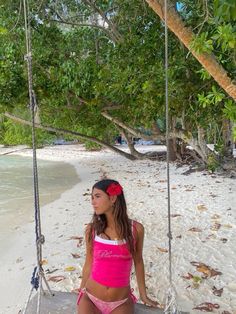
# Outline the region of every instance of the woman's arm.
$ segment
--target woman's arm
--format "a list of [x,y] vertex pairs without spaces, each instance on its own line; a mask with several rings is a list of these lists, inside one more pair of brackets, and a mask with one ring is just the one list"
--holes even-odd
[[86,251],[86,257],[82,272],[82,280],[80,285],[80,289],[84,288],[89,277],[91,271],[92,259],[92,241],[88,239],[91,231],[91,224],[89,224],[86,228],[85,233]]
[[136,223],[135,225],[136,229],[136,244],[134,256],[134,263],[137,282],[141,300],[146,304],[152,306],[157,307],[159,303],[152,300],[147,297],[145,281],[145,275],[144,264],[142,254],[143,249],[144,233],[144,229],[143,225],[137,222]]

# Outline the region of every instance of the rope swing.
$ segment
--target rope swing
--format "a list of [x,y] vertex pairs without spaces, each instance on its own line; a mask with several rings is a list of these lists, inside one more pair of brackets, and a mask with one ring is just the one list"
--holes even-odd
[[173,285],[172,270],[172,245],[171,240],[172,242],[171,219],[170,196],[170,173],[169,169],[170,155],[169,130],[169,102],[168,79],[168,29],[167,22],[168,0],[165,0],[164,15],[165,40],[165,107],[166,129],[166,135],[167,157],[166,165],[167,169],[167,191],[168,213],[168,245],[169,267],[169,287],[167,291],[164,313],[169,314],[177,314],[179,313],[176,302],[176,293]]
[[37,310],[36,314],[40,314],[40,308],[41,296],[43,289],[42,285],[42,281],[44,281],[47,288],[51,295],[53,295],[47,282],[44,273],[42,266],[42,246],[45,241],[45,239],[41,232],[41,220],[39,198],[38,175],[36,148],[35,125],[35,115],[37,108],[36,96],[33,90],[32,58],[31,35],[30,23],[29,8],[28,0],[23,0],[24,11],[25,31],[26,51],[25,60],[27,64],[28,86],[29,98],[31,115],[32,127],[32,140],[33,162],[33,182],[34,198],[35,220],[36,249],[37,257],[37,265],[34,269],[31,280],[32,287],[27,302],[25,309],[23,313],[25,313],[27,309],[29,303],[34,289],[38,291]]
[[[35,115],[37,108],[36,96],[33,90],[32,58],[30,18],[30,13],[28,0],[22,0],[24,9],[25,32],[26,50],[25,60],[27,64],[28,86],[29,97],[32,126],[32,139],[33,161],[33,176],[34,198],[35,220],[36,249],[37,255],[37,266],[34,268],[31,280],[32,287],[30,293],[25,309],[23,312],[25,314],[31,298],[34,289],[38,292],[37,305],[37,314],[40,314],[41,293],[44,292],[42,283],[44,282],[51,296],[54,296],[46,280],[42,264],[42,246],[45,241],[44,237],[41,232],[41,220],[39,198],[38,176],[37,163],[36,148],[35,125]],[[165,94],[166,126],[167,166],[167,173],[168,219],[168,243],[169,251],[168,249],[169,257],[169,286],[166,295],[166,299],[164,313],[167,314],[178,314],[180,313],[177,307],[176,300],[176,293],[173,285],[172,270],[172,248],[171,243],[172,239],[171,222],[170,197],[170,182],[169,163],[170,159],[169,126],[169,117],[168,72],[168,33],[167,20],[168,0],[165,0],[164,18],[165,32]]]

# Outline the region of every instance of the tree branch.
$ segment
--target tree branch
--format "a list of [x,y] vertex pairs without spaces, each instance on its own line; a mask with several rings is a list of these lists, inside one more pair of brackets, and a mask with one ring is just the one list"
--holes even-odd
[[[115,152],[121,155],[126,158],[130,159],[131,160],[135,160],[136,158],[130,154],[127,153],[105,142],[98,139],[78,132],[66,130],[64,129],[56,128],[40,124],[35,124],[35,128],[41,129],[50,132],[55,133],[72,135],[79,138],[94,142]],[[32,122],[21,118],[11,114],[7,112],[6,111],[3,115],[8,118],[9,118],[14,121],[25,125],[32,126]]]
[[[224,89],[227,94],[235,100],[236,100],[236,85],[233,80],[229,77],[227,72],[217,60],[213,54],[201,53],[197,53],[191,46],[192,41],[195,39],[195,35],[190,27],[186,27],[181,17],[171,5],[168,8],[167,17],[167,21],[168,27],[179,39],[207,71],[219,85],[220,87]],[[149,5],[164,22],[164,7],[165,5],[164,0],[145,0]]]
[[89,0],[82,0],[85,4],[89,5],[93,10],[99,14],[107,24],[112,31],[116,38],[118,42],[122,40],[122,36],[121,35],[117,30],[114,24],[109,20],[104,12],[93,3]]
[[113,117],[106,112],[107,111],[102,111],[101,114],[107,119],[117,125],[123,129],[127,131],[131,134],[136,137],[140,137],[144,139],[149,140],[153,138],[154,137],[146,135],[127,125],[123,122],[114,117]]
[[84,23],[84,24],[72,22],[64,20],[62,20],[50,19],[50,21],[58,23],[70,25],[80,27],[90,27],[99,29],[106,33],[109,37],[110,39],[111,37],[112,41],[117,42],[117,40],[110,31],[102,26],[94,24],[92,24]]
[[64,24],[81,27],[90,27],[97,28],[101,30],[106,33],[109,37],[110,38],[115,42],[117,42],[117,38],[115,37],[111,31],[103,26],[95,24],[87,23],[78,23],[70,21],[64,19],[55,8],[51,7],[51,9],[56,15],[59,19],[60,20],[55,19],[51,19],[49,20],[58,23]]

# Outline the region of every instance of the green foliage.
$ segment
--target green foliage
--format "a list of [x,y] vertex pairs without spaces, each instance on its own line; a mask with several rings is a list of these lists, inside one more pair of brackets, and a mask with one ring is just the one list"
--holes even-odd
[[[117,130],[116,126],[101,115],[102,110],[108,106],[120,106],[108,113],[132,127],[144,130],[149,129],[157,121],[162,130],[165,131],[164,40],[164,29],[162,23],[144,1],[134,0],[99,0],[93,3],[100,9],[108,12],[107,18],[112,26],[107,24],[106,28],[98,27],[80,27],[76,24],[84,24],[98,17],[92,7],[72,0],[58,1],[43,1],[40,9],[38,1],[30,0],[31,13],[33,56],[34,88],[40,109],[40,116],[42,123],[56,127],[77,131],[112,143]],[[187,132],[194,135],[198,126],[208,130],[209,123],[220,126],[223,115],[235,121],[235,104],[229,100],[208,74],[190,54],[186,59],[188,52],[170,31],[169,36],[169,92],[170,114],[179,122],[184,115]],[[24,60],[25,48],[24,25],[23,16],[19,14],[19,2],[10,0],[0,6],[0,112],[10,111],[20,115],[24,115],[28,102],[27,72]],[[231,77],[236,76],[235,61],[235,24],[232,20],[233,2],[223,1],[208,2],[207,12],[203,1],[182,0],[183,6],[180,12],[187,26],[191,26],[197,35],[191,46],[199,53],[213,53],[226,69]],[[5,142],[30,142],[30,135],[26,129],[9,122],[1,132]],[[39,132],[39,142],[42,143],[49,136]],[[59,23],[60,16],[69,23]],[[88,148],[95,144],[86,143]]]
[[235,0],[214,0],[214,13],[217,19],[217,20],[222,21],[222,20],[227,21],[236,21],[236,4]]
[[[218,153],[220,158],[223,156],[224,152],[224,145],[223,141],[217,141],[219,142],[214,145],[214,150]],[[212,161],[215,159],[211,157],[210,156],[210,160]]]
[[85,148],[90,151],[96,151],[101,149],[101,146],[98,144],[90,141],[86,141],[85,144]]
[[200,94],[198,94],[198,100],[200,104],[203,108],[205,108],[210,105],[216,105],[222,102],[222,101],[225,97],[225,95],[221,92],[218,90],[217,90],[216,86],[213,85],[212,88],[212,90],[206,94],[204,92]]
[[203,68],[198,71],[196,72],[200,74],[200,77],[203,81],[208,80],[211,78],[211,75]]
[[[20,124],[15,124],[13,121],[9,120],[3,123],[3,127],[5,130],[4,134],[2,137],[1,142],[2,144],[13,145],[28,144],[26,145],[32,146],[32,137],[31,128],[27,126],[24,126]],[[37,143],[35,144],[39,147],[43,145],[50,138],[47,133],[41,130],[36,130],[36,137]]]
[[234,126],[233,131],[233,140],[236,141],[236,126]]
[[230,99],[229,98],[226,102],[225,100],[225,105],[223,111],[225,116],[230,120],[234,122],[236,122],[236,105],[234,101]]
[[235,49],[236,45],[236,30],[234,26],[233,28],[233,25],[229,23],[227,24],[223,23],[225,24],[220,25],[216,28],[216,32],[211,38],[216,41],[217,47],[218,48],[220,47],[222,50],[224,52],[231,49]]
[[219,168],[220,164],[218,159],[217,159],[213,153],[211,154],[209,154],[208,157],[207,163],[207,167],[209,171],[214,172]]
[[202,33],[194,39],[191,45],[191,49],[193,49],[199,54],[203,53],[207,53],[210,54],[213,50],[213,40],[208,38],[208,32],[203,32],[205,33]]

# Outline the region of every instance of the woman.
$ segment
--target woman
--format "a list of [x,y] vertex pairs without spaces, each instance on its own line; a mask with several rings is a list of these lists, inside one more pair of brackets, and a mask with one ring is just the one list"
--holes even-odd
[[97,182],[92,189],[92,204],[94,211],[92,222],[87,226],[85,234],[86,242],[86,258],[82,274],[82,278],[78,300],[78,314],[90,314],[94,313],[111,314],[130,314],[134,313],[134,304],[136,300],[135,296],[132,294],[130,286],[130,275],[133,261],[135,267],[136,277],[141,300],[146,304],[152,306],[157,307],[158,303],[148,298],[145,285],[145,280],[144,265],[142,255],[144,235],[144,228],[142,224],[128,218],[126,204],[124,196],[123,189],[119,183],[114,180],[107,179]]

